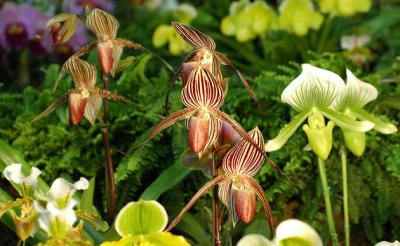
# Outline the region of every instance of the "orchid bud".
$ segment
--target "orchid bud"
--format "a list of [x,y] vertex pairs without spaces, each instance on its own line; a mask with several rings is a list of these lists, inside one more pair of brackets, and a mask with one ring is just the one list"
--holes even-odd
[[366,136],[364,132],[354,131],[350,130],[342,129],[345,144],[348,149],[355,155],[359,157],[363,155],[366,145]]
[[321,159],[326,160],[330,153],[332,146],[332,133],[334,125],[333,121],[329,121],[327,125],[325,126],[324,118],[320,112],[312,112],[308,119],[308,126],[307,124],[303,126],[303,130],[304,130],[307,136],[312,149],[316,155],[318,155]]

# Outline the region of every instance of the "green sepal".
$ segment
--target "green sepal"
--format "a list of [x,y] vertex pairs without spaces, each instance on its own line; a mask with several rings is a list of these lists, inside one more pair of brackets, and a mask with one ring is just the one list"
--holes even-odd
[[337,125],[342,128],[349,130],[364,132],[371,130],[374,126],[374,123],[373,123],[369,121],[357,121],[346,116],[342,115],[335,111],[331,109],[327,108],[319,109],[319,111],[326,117],[331,120]]
[[325,160],[327,159],[329,155],[332,148],[332,133],[334,125],[332,121],[329,121],[326,127],[320,128],[310,128],[309,125],[304,125],[303,128],[308,138],[311,147],[314,153],[322,159]]
[[267,152],[271,152],[280,149],[288,140],[307,117],[310,111],[309,110],[305,110],[300,113],[293,118],[290,123],[289,123],[282,128],[277,136],[273,139],[268,141],[266,145],[265,146],[265,151]]
[[355,116],[358,118],[362,120],[366,120],[371,122],[375,124],[374,127],[374,129],[383,134],[392,134],[396,132],[397,131],[397,127],[393,124],[384,122],[374,115],[362,109],[355,109],[351,111],[355,114]]
[[183,236],[177,236],[172,234],[168,232],[162,232],[160,233],[148,234],[146,235],[128,236],[123,237],[120,241],[105,242],[100,245],[102,246],[168,246],[172,245],[177,246],[190,246],[190,245]]
[[359,157],[364,153],[366,145],[366,136],[364,132],[353,131],[351,130],[342,129],[345,144],[348,149],[355,155]]
[[131,202],[124,206],[120,211],[115,221],[115,228],[117,232],[120,236],[131,236],[147,234],[153,233],[157,233],[163,231],[168,221],[168,217],[166,212],[164,208],[161,204],[156,201],[144,201],[143,200],[136,202]]
[[299,237],[293,237],[291,238],[285,239],[280,241],[279,244],[279,246],[315,246],[315,244],[313,244],[313,242],[307,240]]

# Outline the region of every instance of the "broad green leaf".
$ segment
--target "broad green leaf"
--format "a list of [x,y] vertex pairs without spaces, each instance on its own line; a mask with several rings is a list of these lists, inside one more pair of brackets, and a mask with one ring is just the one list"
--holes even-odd
[[391,134],[396,132],[397,131],[397,127],[394,125],[393,124],[384,122],[377,117],[373,115],[362,109],[355,109],[357,110],[353,110],[353,112],[356,116],[357,117],[362,120],[366,120],[371,122],[375,124],[374,127],[374,129],[381,133],[386,134]]
[[374,123],[373,123],[369,121],[357,121],[341,114],[333,110],[328,108],[323,108],[325,109],[319,109],[323,115],[331,120],[337,125],[342,128],[356,131],[365,132],[370,130],[374,127]]
[[96,212],[94,211],[93,202],[94,191],[95,181],[95,177],[94,177],[89,180],[89,188],[83,191],[82,195],[82,199],[80,205],[81,209],[88,212]]
[[164,208],[161,204],[156,201],[144,201],[143,200],[136,202],[131,202],[124,206],[118,214],[115,222],[115,226],[116,230],[120,236],[131,236],[144,234],[155,233],[163,231],[168,221],[168,216]]
[[306,110],[295,116],[290,123],[284,126],[280,131],[278,135],[278,136],[273,139],[268,141],[265,145],[265,151],[267,152],[271,152],[280,149],[288,140],[307,117],[310,111]]
[[140,199],[147,200],[153,200],[157,199],[165,192],[169,190],[186,177],[192,170],[182,167],[181,163],[177,163],[164,170],[161,174],[151,185],[147,187],[140,197]]

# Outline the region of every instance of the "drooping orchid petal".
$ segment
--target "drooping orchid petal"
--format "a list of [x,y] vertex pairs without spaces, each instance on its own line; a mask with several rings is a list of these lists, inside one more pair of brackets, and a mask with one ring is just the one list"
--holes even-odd
[[31,168],[31,172],[27,177],[22,171],[22,164],[11,164],[6,167],[3,172],[6,179],[15,183],[16,184],[21,185],[22,189],[23,196],[28,195],[32,190],[36,188],[38,178],[41,173],[41,172],[38,168],[34,167]]
[[70,200],[70,199],[77,190],[86,190],[89,186],[89,181],[85,178],[81,177],[77,182],[73,183],[73,184],[67,181],[63,178],[57,178],[52,184],[48,193],[50,197],[50,200],[55,202],[56,205],[60,208],[61,208],[65,207]]

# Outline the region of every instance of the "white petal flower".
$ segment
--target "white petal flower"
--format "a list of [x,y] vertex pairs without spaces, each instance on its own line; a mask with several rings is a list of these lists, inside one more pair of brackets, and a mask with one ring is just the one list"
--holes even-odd
[[276,235],[274,241],[278,245],[285,245],[284,242],[291,239],[299,239],[309,243],[307,245],[319,246],[323,246],[322,241],[318,234],[312,227],[305,223],[299,220],[294,219],[289,219],[280,223],[276,230]]
[[53,183],[49,191],[50,199],[56,201],[58,205],[62,207],[65,206],[65,205],[75,192],[77,190],[84,190],[88,188],[89,186],[89,181],[85,178],[81,177],[79,181],[78,181],[73,184],[69,182],[62,178],[57,178]]
[[341,48],[345,50],[351,50],[355,48],[360,48],[364,46],[368,43],[369,43],[371,39],[369,36],[365,35],[358,36],[356,35],[352,35],[350,36],[342,36],[340,41],[341,43]]
[[338,94],[345,88],[345,84],[341,77],[330,71],[313,66],[309,64],[302,64],[302,73],[286,87],[281,96],[281,100],[285,103],[287,103],[293,107],[297,111],[303,111],[315,107],[325,108],[329,107]]
[[396,241],[393,242],[393,243],[385,241],[382,241],[374,245],[377,246],[400,246],[400,242],[396,240]]
[[240,240],[237,244],[237,246],[274,246],[274,244],[263,236],[264,235],[256,234],[249,234],[240,239]]
[[60,233],[64,233],[71,229],[72,229],[73,225],[77,219],[75,212],[73,208],[78,204],[74,199],[70,199],[64,208],[59,208],[52,202],[47,203],[46,209],[41,206],[37,201],[34,201],[33,206],[40,214],[38,219],[39,225],[43,230],[47,232],[48,235],[54,236]]
[[334,103],[334,108],[339,111],[344,111],[346,108],[355,109],[364,107],[366,104],[376,99],[378,95],[377,89],[372,85],[368,83],[362,81],[356,77],[354,75],[351,71],[347,69],[346,71],[347,79],[347,83],[345,88],[342,92],[340,96],[338,96]]
[[11,164],[6,167],[3,172],[6,179],[15,183],[21,185],[26,188],[31,187],[35,188],[37,185],[37,181],[38,177],[41,173],[41,172],[38,168],[34,167],[31,168],[31,172],[30,175],[26,176],[23,174],[22,169],[22,164]]

